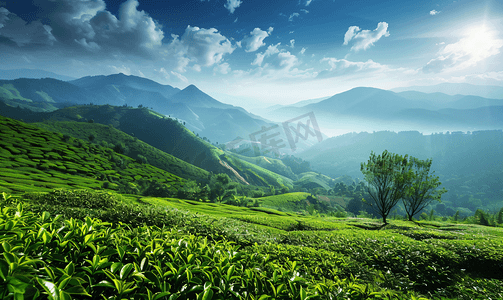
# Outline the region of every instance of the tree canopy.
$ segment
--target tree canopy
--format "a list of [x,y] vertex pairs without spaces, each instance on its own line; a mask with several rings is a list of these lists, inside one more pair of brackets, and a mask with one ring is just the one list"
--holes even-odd
[[441,184],[439,177],[430,172],[432,161],[431,159],[424,160],[392,153],[385,150],[381,155],[377,155],[372,151],[368,163],[361,163],[361,170],[364,176],[366,182],[365,186],[370,198],[369,204],[382,218],[384,223],[387,224],[387,217],[395,205],[402,199],[409,221],[416,214],[425,208],[433,201],[440,201],[441,196],[447,191],[445,189],[437,189]]
[[366,183],[365,187],[370,197],[370,201],[369,205],[382,217],[384,224],[387,224],[387,217],[393,208],[405,195],[405,189],[410,179],[411,174],[410,169],[410,165],[408,159],[408,155],[402,156],[398,154],[391,153],[386,150],[381,154],[377,155],[372,151],[368,163],[361,163],[361,170],[364,176]]
[[430,173],[432,159],[422,160],[412,157],[408,160],[412,171],[406,189],[406,193],[403,202],[409,220],[412,221],[413,216],[428,206],[432,201],[440,201],[442,194],[448,191],[445,188],[437,189],[441,184],[438,176],[434,175],[434,172]]

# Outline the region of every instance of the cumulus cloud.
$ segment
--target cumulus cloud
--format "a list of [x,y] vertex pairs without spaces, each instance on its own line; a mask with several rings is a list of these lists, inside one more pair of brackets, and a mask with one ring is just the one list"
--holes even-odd
[[0,36],[1,36],[21,47],[27,45],[52,45],[56,40],[52,33],[52,26],[44,25],[39,21],[34,21],[29,24],[16,15],[10,12],[5,7],[0,7]]
[[358,51],[367,49],[384,36],[386,37],[390,35],[388,31],[388,23],[384,22],[380,22],[375,30],[362,30],[357,26],[350,26],[345,34],[344,39],[343,45],[348,45],[353,40],[353,45],[350,50]]
[[288,51],[284,52],[282,52],[278,53],[278,61],[279,65],[281,68],[289,70],[290,69],[298,63],[298,58],[294,55],[292,54]]
[[256,56],[255,60],[250,64],[254,65],[261,66],[265,58],[268,57],[272,56],[272,55],[280,52],[278,48],[278,46],[282,43],[279,43],[275,45],[270,45],[265,52],[261,53],[257,53]]
[[306,0],[305,5],[305,6],[309,6],[313,0]]
[[178,71],[183,72],[185,67],[191,60],[202,66],[208,67],[221,62],[225,54],[231,54],[235,49],[227,38],[222,35],[214,28],[206,29],[197,27],[193,27],[189,25],[181,38],[173,34],[173,40],[170,45],[170,47],[176,54],[179,59]]
[[299,53],[299,54],[303,55],[305,53],[306,49],[306,48],[303,47]]
[[290,15],[288,20],[291,22],[293,21],[294,17],[297,17],[301,14],[297,13],[293,13]]
[[467,32],[466,36],[460,39],[458,42],[445,45],[438,53],[436,58],[430,60],[422,69],[423,72],[428,73],[436,73],[445,71],[458,70],[464,69],[476,65],[481,61],[492,56],[499,54],[502,47],[503,49],[503,40],[496,37],[496,33],[489,29],[484,27],[480,27]]
[[440,12],[441,11],[432,10],[428,13],[433,16],[439,14]]
[[303,9],[299,10],[307,14],[309,13],[309,11],[305,9]]
[[232,15],[237,7],[238,8],[242,3],[242,1],[240,0],[227,0],[226,4],[224,4],[224,7],[229,10],[229,11]]
[[216,73],[224,74],[228,74],[231,70],[230,65],[227,63],[222,63],[214,67],[213,71]]
[[269,27],[268,31],[264,31],[259,28],[255,28],[251,33],[250,31],[250,36],[245,37],[241,42],[239,45],[245,44],[246,46],[245,52],[252,52],[257,51],[260,47],[265,46],[264,39],[269,36],[272,32],[273,31],[273,27]]
[[38,16],[44,20],[44,25],[38,20],[27,23],[17,16],[10,13],[4,8],[0,10],[0,22],[3,26],[0,30],[0,35],[14,42],[19,46],[32,46],[36,44],[55,45],[59,47],[93,53],[100,51],[104,55],[132,54],[143,56],[153,55],[152,51],[161,47],[164,34],[159,24],[152,19],[146,12],[137,10],[139,4],[137,0],[128,0],[120,6],[117,17],[105,10],[106,6],[104,0],[36,0],[35,5],[39,6]]
[[294,48],[295,43],[295,39],[291,39],[290,42],[290,47],[293,48]]

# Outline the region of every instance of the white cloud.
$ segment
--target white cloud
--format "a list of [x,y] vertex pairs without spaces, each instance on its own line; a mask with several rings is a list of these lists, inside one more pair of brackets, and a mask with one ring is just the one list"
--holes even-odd
[[170,74],[165,68],[161,67],[159,70],[155,69],[153,70],[160,75],[163,79],[168,80],[170,79]]
[[225,54],[231,54],[235,49],[227,38],[222,35],[214,28],[207,29],[196,27],[191,27],[189,24],[180,40],[177,35],[173,35],[173,40],[170,45],[171,50],[175,53],[179,60],[179,65],[178,69],[181,73],[190,60],[204,67],[211,66],[220,62]]
[[299,54],[303,55],[305,53],[306,49],[306,48],[303,47],[299,53]]
[[254,65],[261,66],[263,62],[264,58],[269,57],[272,55],[280,52],[278,48],[278,46],[282,43],[277,43],[279,44],[267,46],[269,47],[267,49],[264,53],[257,53],[256,56],[255,60],[250,64]]
[[293,21],[294,17],[297,17],[301,14],[297,13],[293,13],[290,15],[288,20],[291,22]]
[[281,52],[278,54],[279,66],[283,68],[284,69],[289,70],[298,63],[298,58],[294,55],[287,51],[288,52]]
[[306,0],[305,6],[309,6],[310,4],[313,0]]
[[213,71],[216,73],[224,74],[228,74],[231,70],[230,65],[227,63],[223,63],[214,67]]
[[432,10],[428,13],[433,16],[439,14],[440,12],[441,11]]
[[22,47],[28,45],[53,45],[56,40],[52,33],[52,29],[49,25],[44,25],[39,21],[34,21],[29,24],[16,15],[8,11],[6,8],[0,7],[0,35],[15,43],[17,46]]
[[176,72],[172,71],[171,70],[171,74],[178,78],[181,81],[185,83],[188,83],[188,79],[184,76]]
[[330,68],[323,71],[317,77],[332,77],[345,75],[352,74],[360,72],[374,72],[378,71],[381,72],[391,70],[387,66],[377,63],[370,59],[365,62],[355,62],[344,59],[328,58],[324,58],[319,61],[322,62],[327,62]]
[[193,70],[197,72],[201,72],[201,70],[202,70],[200,65],[196,64],[195,63],[192,67]]
[[128,67],[123,65],[121,66],[109,65],[108,67],[111,71],[113,73],[122,73],[129,76],[130,74],[131,76],[131,69]]
[[[42,44],[80,51],[89,52],[94,54],[98,52],[109,57],[118,55],[131,54],[142,56],[152,55],[161,47],[164,34],[159,24],[152,19],[146,12],[136,10],[139,4],[137,0],[128,0],[120,6],[117,17],[105,10],[106,6],[104,0],[39,0],[37,4],[40,8],[39,14],[45,25],[37,20],[27,23],[14,14],[7,14],[7,9],[2,9],[0,13],[0,22],[2,26],[0,35],[7,38],[22,47],[31,47]],[[10,27],[15,27],[14,31],[10,32]]]
[[291,39],[290,42],[290,47],[293,48],[294,48],[295,43],[295,39]]
[[343,45],[348,45],[349,41],[353,38],[360,29],[358,26],[350,26],[345,34],[344,38],[344,42]]
[[309,11],[305,9],[301,9],[299,10],[307,14],[309,13]]
[[75,42],[85,48],[89,50],[89,51],[93,51],[95,52],[101,49],[101,48],[97,43],[93,42],[88,42],[85,38],[81,38],[80,40],[75,39]]
[[481,61],[500,53],[500,49],[503,48],[503,40],[496,37],[497,32],[483,26],[481,27],[474,28],[466,33],[465,36],[455,43],[445,45],[436,58],[430,60],[422,69],[423,72],[428,73],[436,73],[446,71],[460,70],[477,65]]
[[390,35],[388,31],[388,23],[384,22],[380,22],[375,30],[362,30],[357,26],[353,26],[349,27],[344,37],[344,41],[343,45],[348,45],[350,41],[354,41],[353,45],[351,49],[355,51],[363,50],[367,49],[384,36],[386,37]]
[[269,36],[272,32],[273,31],[273,27],[269,27],[268,32],[264,31],[259,28],[255,28],[251,33],[250,31],[250,36],[245,37],[245,38],[241,41],[240,46],[243,42],[246,46],[245,52],[252,52],[257,51],[260,47],[265,46],[264,39]]
[[228,9],[231,14],[233,14],[236,8],[238,8],[242,3],[242,1],[240,0],[227,0],[227,3],[225,4],[224,5],[225,8]]

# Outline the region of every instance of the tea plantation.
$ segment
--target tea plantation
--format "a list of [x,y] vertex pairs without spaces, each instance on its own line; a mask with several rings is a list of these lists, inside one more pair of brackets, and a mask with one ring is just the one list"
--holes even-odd
[[139,187],[146,182],[161,182],[175,192],[184,186],[186,180],[163,170],[119,154],[111,149],[6,118],[0,117],[0,289],[0,299],[376,299],[503,299],[503,228],[450,222],[389,220],[390,224],[384,227],[377,220],[361,218],[340,218],[299,214],[294,211],[307,204],[301,200],[310,195],[303,193],[293,193],[254,199],[261,207],[240,207],[223,204],[173,198],[152,197],[123,191]]
[[380,225],[369,219],[316,218],[258,208],[248,208],[176,199],[120,195],[104,192],[54,190],[48,193],[28,193],[20,197],[3,196],[0,217],[0,237],[1,249],[0,268],[2,299],[34,299],[104,298],[109,299],[498,299],[503,298],[503,251],[503,229],[475,225],[423,222],[416,223],[394,220],[387,226],[378,230]]

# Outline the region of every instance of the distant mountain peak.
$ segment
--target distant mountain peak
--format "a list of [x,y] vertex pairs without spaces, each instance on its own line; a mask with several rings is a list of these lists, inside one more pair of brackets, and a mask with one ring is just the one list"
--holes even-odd
[[184,89],[182,90],[191,91],[196,91],[203,92],[193,84],[191,84]]

